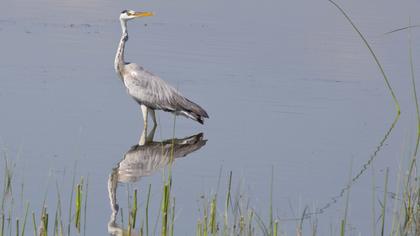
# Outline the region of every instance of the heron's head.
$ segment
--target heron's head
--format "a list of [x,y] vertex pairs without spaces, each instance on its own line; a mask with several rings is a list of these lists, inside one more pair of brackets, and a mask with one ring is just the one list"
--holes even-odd
[[149,16],[153,16],[154,14],[151,12],[138,12],[131,10],[123,10],[120,15],[120,20],[125,21],[126,21],[137,18]]

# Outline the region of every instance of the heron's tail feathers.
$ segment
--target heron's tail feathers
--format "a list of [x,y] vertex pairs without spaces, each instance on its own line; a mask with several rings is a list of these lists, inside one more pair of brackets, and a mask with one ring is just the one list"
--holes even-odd
[[206,111],[198,105],[195,103],[185,98],[185,99],[182,105],[182,109],[181,113],[186,116],[202,124],[204,123],[204,118],[209,118],[209,117]]

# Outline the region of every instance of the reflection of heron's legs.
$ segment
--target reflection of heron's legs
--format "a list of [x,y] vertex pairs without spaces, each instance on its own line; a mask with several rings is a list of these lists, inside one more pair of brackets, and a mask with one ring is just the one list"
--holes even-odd
[[155,110],[151,109],[150,108],[150,113],[151,113],[154,124],[154,127],[158,126],[157,125],[156,117],[155,112]]
[[147,136],[146,141],[148,142],[152,142],[154,137],[157,126],[158,125],[154,125],[152,129],[148,135]]
[[118,175],[117,169],[113,169],[113,170],[109,177],[108,178],[108,195],[111,207],[112,213],[111,218],[114,222],[119,209],[119,205],[117,203],[117,195],[116,197],[117,192],[117,188],[118,180],[117,181]]
[[148,116],[148,110],[149,110],[147,106],[143,105],[141,105],[142,115],[143,113],[144,126],[144,130],[147,134],[147,130]]
[[121,235],[123,234],[118,234],[120,230],[119,229],[117,224],[116,223],[116,218],[119,208],[118,204],[117,203],[117,198],[116,194],[118,181],[117,178],[118,178],[117,173],[117,169],[113,169],[113,170],[108,179],[108,194],[110,202],[112,212],[111,213],[110,219],[108,223],[108,232],[112,235]]

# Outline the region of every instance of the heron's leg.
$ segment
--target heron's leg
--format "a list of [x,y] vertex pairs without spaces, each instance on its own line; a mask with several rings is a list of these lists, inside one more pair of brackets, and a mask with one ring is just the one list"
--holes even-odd
[[143,105],[141,105],[142,115],[143,113],[144,126],[144,130],[147,135],[147,130],[148,114],[148,110],[149,110],[147,106]]
[[151,113],[154,124],[154,127],[158,126],[157,125],[156,117],[155,112],[155,110],[151,109],[150,108],[150,113]]
[[142,133],[139,140],[138,145],[143,146],[141,145],[145,145],[145,144],[153,141],[154,135],[157,127],[155,124],[149,134],[145,133],[147,132],[146,129],[143,129]]
[[154,125],[152,129],[148,135],[147,134],[146,142],[152,142],[154,137],[157,126],[158,125]]
[[157,126],[156,118],[155,114],[155,110],[151,109],[147,109],[150,111],[154,124],[153,127],[151,131],[147,136],[146,138],[146,142],[150,142],[153,141],[154,136]]
[[146,144],[146,131],[144,128],[143,130],[139,140],[138,145],[141,146]]

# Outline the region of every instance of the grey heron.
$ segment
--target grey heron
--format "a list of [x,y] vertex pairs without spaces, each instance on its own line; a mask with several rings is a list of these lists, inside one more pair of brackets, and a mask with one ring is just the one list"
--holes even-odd
[[144,122],[144,129],[147,130],[147,122],[148,114],[150,111],[155,127],[157,124],[155,114],[155,110],[161,110],[170,112],[190,118],[202,124],[204,123],[204,119],[209,117],[206,111],[198,105],[185,97],[173,87],[157,76],[146,70],[142,67],[134,63],[129,63],[124,60],[124,56],[125,44],[128,40],[127,21],[140,17],[153,16],[153,12],[137,12],[130,10],[123,10],[119,17],[122,29],[122,35],[120,40],[115,58],[114,65],[115,70],[122,80],[130,96],[135,99],[136,102],[140,104]]

